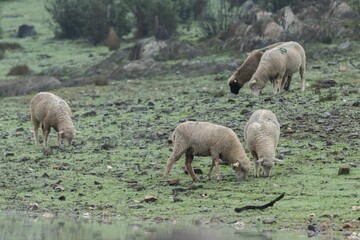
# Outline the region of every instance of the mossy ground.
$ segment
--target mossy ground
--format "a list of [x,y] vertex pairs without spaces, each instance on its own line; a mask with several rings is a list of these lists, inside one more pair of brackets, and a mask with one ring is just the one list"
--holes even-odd
[[[132,220],[166,221],[184,223],[204,223],[229,225],[236,222],[242,222],[249,228],[256,227],[276,229],[305,230],[309,224],[318,223],[322,231],[331,234],[359,231],[359,211],[352,210],[352,206],[360,206],[360,150],[359,70],[354,68],[348,61],[359,55],[359,43],[354,42],[351,51],[334,53],[322,58],[320,49],[334,49],[334,46],[319,46],[319,56],[308,60],[306,76],[307,88],[303,94],[299,90],[299,75],[295,74],[290,92],[279,95],[271,95],[270,83],[260,97],[252,97],[247,86],[236,96],[231,95],[225,81],[231,72],[226,72],[221,76],[212,75],[190,78],[178,76],[111,82],[109,86],[99,87],[91,85],[84,87],[58,89],[55,93],[68,101],[74,112],[74,124],[79,132],[72,146],[56,147],[56,136],[53,131],[50,136],[51,155],[44,156],[42,146],[34,146],[32,129],[29,117],[29,101],[33,95],[1,99],[0,124],[0,205],[2,210],[13,212],[23,211],[38,214],[50,212],[63,216],[69,215]],[[223,179],[220,183],[215,180],[193,183],[188,175],[183,173],[183,158],[172,168],[171,177],[180,179],[180,185],[172,186],[164,184],[162,173],[170,153],[167,141],[170,134],[179,122],[188,119],[211,122],[224,125],[233,129],[244,144],[243,129],[250,114],[260,108],[270,109],[276,114],[282,127],[278,153],[284,154],[284,164],[274,166],[272,178],[254,178],[251,173],[246,181],[237,182],[231,168],[226,165],[219,166]],[[72,57],[88,58],[89,48],[82,50],[76,42],[70,42],[71,48],[64,46],[62,41],[55,40],[53,47],[60,46],[71,54],[55,54],[50,63],[65,67],[83,68],[69,62],[66,56],[76,62],[82,62]],[[285,198],[264,211],[247,211],[237,214],[233,208],[248,205],[264,204],[274,199],[283,192],[287,193]],[[19,40],[26,49],[32,49],[28,59],[23,52],[19,53],[27,64],[35,61],[33,52],[41,46],[48,48],[53,43],[45,44],[40,34],[39,40]],[[193,162],[194,167],[207,173],[211,162],[210,158],[197,158]],[[331,88],[318,87],[318,80],[334,79],[338,84]],[[348,164],[352,167],[349,175],[336,175],[341,164]],[[145,195],[155,196],[157,201],[149,204],[143,201]],[[275,219],[276,223],[267,226],[261,222],[265,219]],[[28,206],[34,202],[39,203],[39,209],[31,211]],[[101,53],[105,48],[90,49]],[[173,193],[175,188],[180,188],[175,198]],[[335,65],[328,65],[327,61],[336,61]],[[319,65],[320,69],[312,69],[313,65]],[[17,53],[10,53],[15,60]],[[1,76],[5,76],[6,72],[3,68]],[[43,65],[29,66],[34,69]]]

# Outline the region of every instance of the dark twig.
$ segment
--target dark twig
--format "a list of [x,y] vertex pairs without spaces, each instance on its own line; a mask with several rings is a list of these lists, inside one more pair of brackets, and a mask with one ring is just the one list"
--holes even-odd
[[349,62],[354,68],[359,69],[360,69],[360,66],[356,65],[353,63],[353,59],[350,59]]
[[239,208],[235,208],[235,212],[239,212],[247,210],[257,210],[255,209],[263,210],[269,207],[271,207],[278,201],[282,199],[285,195],[285,193],[282,193],[281,195],[272,201],[264,205],[258,206],[250,205]]

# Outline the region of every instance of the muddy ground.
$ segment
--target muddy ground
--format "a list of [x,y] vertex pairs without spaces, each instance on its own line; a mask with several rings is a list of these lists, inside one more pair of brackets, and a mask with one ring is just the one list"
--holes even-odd
[[[246,86],[237,97],[231,94],[225,81],[231,72],[216,76],[212,75],[195,78],[187,78],[180,76],[112,82],[108,86],[98,87],[93,85],[75,88],[63,88],[53,92],[70,102],[74,115],[74,124],[79,132],[72,146],[57,147],[55,131],[50,134],[51,151],[44,151],[42,146],[35,146],[30,122],[29,101],[33,95],[1,99],[0,126],[0,202],[1,210],[8,212],[25,212],[30,214],[62,216],[85,216],[106,221],[113,219],[142,220],[153,222],[171,222],[218,226],[227,225],[245,228],[285,229],[307,231],[309,235],[328,234],[345,235],[359,231],[360,181],[360,153],[359,149],[360,119],[359,72],[342,59],[334,66],[320,60],[308,64],[307,88],[304,93],[300,93],[298,73],[294,78],[291,91],[280,95],[272,95],[269,83],[262,96],[253,97]],[[284,159],[284,164],[274,166],[272,178],[253,178],[254,163],[247,181],[237,181],[231,167],[227,165],[220,166],[223,181],[217,182],[214,175],[211,181],[193,182],[183,169],[184,164],[183,157],[171,170],[171,179],[180,179],[177,185],[164,184],[162,173],[170,153],[167,139],[176,125],[185,120],[209,121],[232,128],[244,144],[243,129],[250,114],[260,108],[270,109],[277,115],[281,126],[281,137],[277,152],[279,157]],[[233,209],[247,205],[263,205],[284,192],[286,196],[272,207],[264,210],[252,210],[236,213]],[[198,174],[204,181],[211,162],[209,157],[196,157],[192,165],[206,174]],[[338,175],[338,168],[343,165],[350,166],[350,174]],[[321,80],[335,79],[336,84],[321,84]],[[352,71],[341,72],[341,65]],[[153,196],[149,201],[145,201],[146,196]]]

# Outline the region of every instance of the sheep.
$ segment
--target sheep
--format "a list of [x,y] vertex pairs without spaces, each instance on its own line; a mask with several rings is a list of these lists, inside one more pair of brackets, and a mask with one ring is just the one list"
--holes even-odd
[[270,177],[271,173],[271,167],[277,162],[283,162],[275,157],[275,151],[278,144],[280,133],[280,126],[276,116],[273,112],[269,110],[262,109],[256,111],[251,115],[249,120],[246,125],[244,131],[244,137],[247,144],[248,149],[251,153],[255,161],[255,177],[259,177],[260,165],[263,169],[264,175],[266,177]]
[[[301,79],[301,91],[303,92],[305,89],[305,71],[306,59],[305,52],[301,45],[296,42],[288,42],[269,50],[264,53],[261,59],[258,67],[256,71],[253,75],[249,83],[250,88],[252,89],[253,95],[257,96],[260,92],[265,86],[268,80],[272,81],[273,93],[275,94],[284,91],[286,85],[289,85],[293,74],[299,70],[300,75]],[[276,89],[276,84],[278,85]]]
[[261,49],[257,49],[250,52],[244,62],[228,80],[228,84],[232,93],[237,94],[244,84],[250,80],[252,76],[255,72],[264,53],[264,52],[277,46],[283,44],[283,42],[278,42],[280,43],[275,43],[266,47]]
[[208,175],[210,181],[212,172],[214,165],[216,168],[217,181],[221,180],[219,169],[219,159],[226,160],[231,163],[238,176],[239,180],[245,178],[250,166],[250,162],[240,141],[234,131],[227,127],[206,122],[200,122],[188,121],[178,125],[172,133],[171,137],[173,144],[173,151],[167,162],[164,174],[165,179],[167,180],[171,169],[174,163],[179,160],[181,156],[185,153],[185,167],[193,181],[197,181],[199,180],[196,176],[191,165],[194,156],[211,156],[212,162]]
[[62,139],[66,139],[69,145],[70,145],[74,137],[75,137],[76,131],[73,125],[71,117],[72,113],[70,108],[66,102],[62,99],[54,94],[47,92],[40,92],[34,96],[31,100],[30,104],[31,116],[31,120],[34,130],[35,145],[38,145],[38,130],[41,125],[43,136],[43,141],[44,147],[48,147],[48,136],[50,132],[51,127],[58,132],[58,146],[61,146]]

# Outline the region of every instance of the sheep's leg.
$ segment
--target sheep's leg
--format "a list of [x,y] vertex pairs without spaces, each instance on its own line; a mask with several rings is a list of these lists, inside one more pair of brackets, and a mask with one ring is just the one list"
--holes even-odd
[[58,134],[57,143],[60,148],[61,145],[61,140],[62,142],[61,135],[62,133],[59,132]]
[[255,170],[254,175],[255,177],[259,177],[260,167],[260,163],[257,162],[258,158],[256,153],[255,152],[251,152],[251,153],[254,158],[255,162]]
[[211,179],[212,171],[215,165],[215,163],[213,159],[212,161],[212,165],[211,163],[210,169],[208,173],[208,179],[210,180]]
[[38,146],[38,141],[39,143],[38,136],[38,132],[40,123],[31,116],[31,120],[34,128],[34,135],[35,145]]
[[50,127],[45,125],[46,124],[42,124],[43,140],[44,147],[47,147],[48,145],[48,138],[50,131]]
[[217,181],[220,181],[221,179],[220,171],[219,166],[219,159],[220,158],[217,157],[213,158],[213,160],[215,165],[216,173]]
[[188,150],[186,153],[185,165],[186,169],[193,180],[194,181],[199,181],[199,180],[196,176],[194,172],[193,168],[191,164],[193,160],[194,155],[193,154],[191,150]]
[[301,91],[303,92],[305,89],[305,67],[306,66],[302,65],[301,64],[300,69],[301,85]]
[[180,149],[178,145],[175,145],[172,153],[167,162],[167,164],[164,173],[164,178],[167,179],[168,179],[169,174],[172,168],[172,167],[176,161],[178,161],[185,151],[184,149]]
[[288,77],[289,76],[283,76],[283,78],[281,80],[281,86],[280,84],[278,92],[280,93],[284,91],[285,91],[285,87],[287,83]]
[[292,76],[288,76],[286,83],[284,87],[285,92],[286,91],[289,91],[290,89],[290,85],[292,78]]

